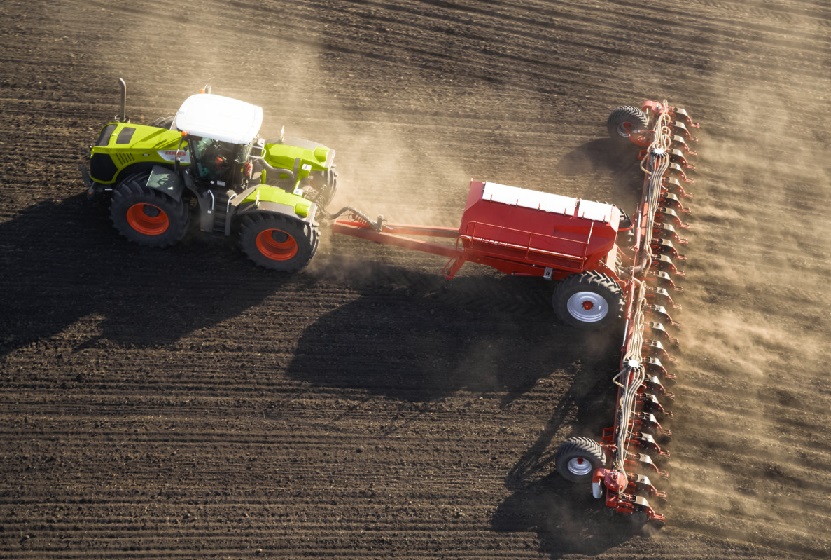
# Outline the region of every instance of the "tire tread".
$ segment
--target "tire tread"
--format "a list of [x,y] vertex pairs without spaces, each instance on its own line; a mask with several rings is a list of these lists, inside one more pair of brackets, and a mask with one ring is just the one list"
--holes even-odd
[[[316,252],[319,242],[319,230],[307,222],[302,222],[285,215],[258,212],[242,216],[239,231],[239,243],[242,250],[254,263],[261,267],[282,272],[296,272],[307,266]],[[267,227],[284,230],[294,236],[298,244],[298,254],[293,258],[286,261],[274,261],[262,255],[257,248],[255,239],[258,233]]]
[[554,458],[556,467],[561,476],[573,482],[578,482],[591,479],[590,475],[586,477],[579,477],[571,473],[567,469],[567,461],[572,458],[578,456],[582,456],[592,462],[594,467],[597,468],[605,464],[605,455],[601,446],[597,441],[587,437],[577,436],[568,439],[561,443],[556,452]]
[[619,140],[629,139],[628,137],[621,134],[618,128],[622,123],[627,122],[641,125],[644,131],[649,128],[649,117],[639,108],[632,106],[622,106],[613,110],[610,114],[607,121],[607,126],[609,134],[612,139]]
[[[557,314],[563,322],[572,326],[583,328],[603,328],[617,322],[623,315],[623,291],[616,281],[607,275],[595,270],[590,270],[571,275],[560,281],[554,292],[552,303]],[[612,299],[607,298],[610,307],[608,315],[602,320],[597,323],[585,323],[578,321],[569,314],[566,308],[567,295],[576,291],[607,291]]]
[[[120,234],[130,241],[140,245],[156,247],[169,247],[179,242],[185,235],[188,229],[189,221],[189,207],[182,200],[178,201],[159,191],[146,186],[148,173],[143,172],[131,175],[126,178],[113,190],[110,206],[110,215],[113,225]],[[167,213],[170,223],[169,230],[158,236],[148,236],[135,231],[126,221],[124,215],[129,207],[140,202],[150,203],[160,207]]]

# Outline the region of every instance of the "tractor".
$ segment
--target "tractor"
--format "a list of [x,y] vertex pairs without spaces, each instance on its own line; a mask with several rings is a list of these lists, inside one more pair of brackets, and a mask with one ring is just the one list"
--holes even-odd
[[108,199],[111,219],[116,230],[129,241],[149,247],[167,247],[180,242],[188,231],[192,214],[199,214],[199,231],[226,236],[237,235],[242,251],[257,265],[276,271],[295,272],[307,266],[317,249],[319,233],[315,215],[334,197],[337,179],[334,163],[335,150],[310,141],[286,139],[281,129],[279,138],[267,141],[258,135],[263,119],[263,108],[243,101],[213,94],[209,86],[186,99],[174,116],[160,118],[148,124],[132,123],[126,116],[126,83],[121,79],[121,113],[103,127],[81,170],[90,198]]

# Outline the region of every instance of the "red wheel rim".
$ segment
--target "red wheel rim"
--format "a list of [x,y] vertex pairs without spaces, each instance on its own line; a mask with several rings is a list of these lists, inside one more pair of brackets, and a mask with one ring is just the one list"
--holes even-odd
[[292,259],[298,253],[298,245],[294,237],[282,230],[271,228],[261,231],[256,238],[256,244],[257,248],[262,255],[269,259],[277,261],[283,261]]
[[157,236],[162,234],[169,228],[170,222],[166,213],[159,207],[151,204],[143,203],[138,203],[133,205],[127,210],[126,217],[127,223],[136,231],[142,234],[150,236]]

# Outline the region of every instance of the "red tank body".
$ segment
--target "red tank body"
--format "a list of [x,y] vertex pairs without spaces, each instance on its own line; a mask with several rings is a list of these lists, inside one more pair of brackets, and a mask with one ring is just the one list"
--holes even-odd
[[617,251],[615,244],[621,212],[613,205],[574,198],[488,182],[471,181],[465,210],[462,216],[459,233],[465,249],[467,260],[481,262],[481,258],[498,259],[551,269],[551,277],[560,278],[572,273],[594,269],[613,270]]

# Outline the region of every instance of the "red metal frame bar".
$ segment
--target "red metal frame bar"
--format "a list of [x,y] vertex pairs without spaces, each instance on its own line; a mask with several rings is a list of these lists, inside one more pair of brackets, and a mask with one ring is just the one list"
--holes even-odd
[[[604,430],[601,442],[612,459],[610,468],[597,469],[594,478],[606,477],[613,482],[608,491],[607,506],[621,513],[637,513],[657,522],[663,522],[664,516],[656,512],[644,498],[624,492],[626,485],[616,486],[621,474],[631,479],[638,474],[627,473],[626,469],[649,469],[665,478],[669,476],[654,464],[649,452],[664,457],[670,456],[649,433],[671,437],[671,432],[663,428],[652,412],[665,416],[672,416],[649,391],[655,391],[671,400],[672,394],[666,392],[657,376],[649,376],[649,372],[657,369],[663,378],[672,379],[654,354],[663,353],[662,358],[670,360],[665,348],[655,337],[662,337],[669,342],[676,340],[668,334],[661,323],[649,322],[647,313],[674,324],[663,307],[648,303],[658,292],[671,303],[667,289],[652,287],[650,292],[646,281],[654,277],[659,266],[669,267],[673,274],[683,275],[664,253],[671,252],[680,260],[685,260],[667,239],[660,238],[662,232],[674,233],[674,228],[660,228],[667,218],[677,218],[677,213],[665,207],[669,200],[683,211],[678,196],[689,196],[677,181],[666,181],[666,175],[678,167],[678,150],[672,148],[685,140],[673,135],[673,130],[686,129],[683,122],[697,128],[685,111],[657,102],[646,102],[643,106],[654,123],[647,136],[649,140],[645,145],[639,137],[634,143],[650,148],[639,153],[644,176],[641,204],[637,214],[631,282],[627,290],[625,330],[621,348],[621,370],[614,380],[618,386],[614,426]],[[645,490],[651,496],[662,497],[666,495],[649,485],[636,485],[633,491]],[[665,271],[662,279],[674,288],[671,278]],[[691,168],[684,159],[680,166]],[[648,327],[653,338],[646,339]],[[687,227],[678,220],[677,227]],[[679,245],[687,243],[678,237]]]
[[458,247],[423,241],[404,236],[407,235],[417,235],[453,239],[458,239],[458,230],[452,228],[412,226],[408,225],[384,225],[380,232],[371,225],[361,221],[347,220],[337,220],[331,225],[332,232],[362,239],[381,244],[390,245],[456,259],[464,254]]

